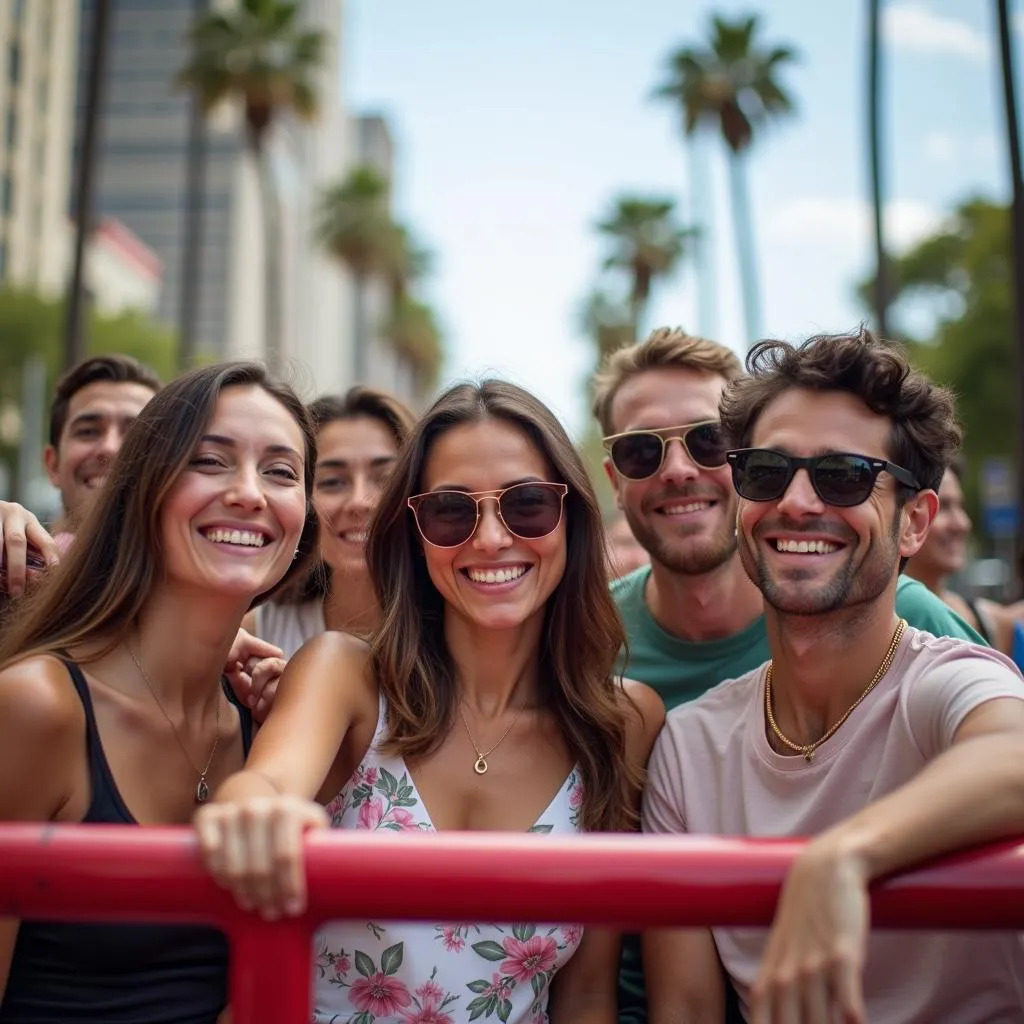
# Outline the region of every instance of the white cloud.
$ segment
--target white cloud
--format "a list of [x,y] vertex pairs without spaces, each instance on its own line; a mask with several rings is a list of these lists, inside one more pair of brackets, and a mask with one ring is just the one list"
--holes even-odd
[[953,55],[978,60],[987,59],[991,49],[988,39],[980,32],[967,23],[934,12],[919,0],[902,0],[883,6],[882,31],[885,41],[895,47],[923,53]]
[[936,131],[928,134],[924,141],[924,153],[929,160],[939,163],[946,163],[952,160],[957,150],[956,139],[949,133]]
[[[771,244],[838,247],[862,249],[872,243],[872,210],[867,200],[852,197],[838,198],[804,197],[784,204],[771,216],[766,225],[766,238]],[[942,222],[942,213],[922,203],[911,200],[896,200],[886,204],[885,225],[887,246],[894,251],[906,249],[936,230]]]

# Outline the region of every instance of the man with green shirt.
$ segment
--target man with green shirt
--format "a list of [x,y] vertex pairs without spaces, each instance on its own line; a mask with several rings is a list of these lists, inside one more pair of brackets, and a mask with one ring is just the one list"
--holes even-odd
[[[726,383],[744,372],[736,355],[723,345],[663,327],[642,343],[612,352],[594,380],[593,413],[600,423],[608,457],[604,463],[619,504],[638,542],[648,551],[651,563],[612,583],[612,590],[628,636],[628,660],[620,666],[625,675],[656,688],[669,710],[697,697],[720,682],[743,675],[770,659],[761,592],[749,579],[737,555],[736,530],[737,502],[718,424],[718,403]],[[901,576],[896,595],[896,613],[917,629],[983,643],[982,639],[942,601],[916,580]],[[638,942],[627,936],[620,978],[620,1022],[631,1024],[647,1020]]]

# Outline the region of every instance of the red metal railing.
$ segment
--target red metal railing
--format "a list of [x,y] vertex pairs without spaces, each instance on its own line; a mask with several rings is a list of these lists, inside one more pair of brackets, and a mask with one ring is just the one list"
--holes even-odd
[[[229,895],[217,888],[199,864],[191,831],[187,829],[12,825],[0,827],[0,916],[58,919],[173,920],[211,923],[226,932],[232,947],[231,996],[235,1024],[304,1024],[309,1020],[313,932],[320,922],[333,919],[468,921],[525,920],[614,925],[627,928],[680,925],[767,925],[771,921],[783,877],[802,842],[693,837],[587,836],[572,839],[496,834],[417,835],[322,832],[307,837],[307,865],[311,910],[302,917],[270,923],[237,908]],[[877,885],[872,892],[873,924],[887,928],[1024,929],[1024,844],[1004,843],[938,861]]]

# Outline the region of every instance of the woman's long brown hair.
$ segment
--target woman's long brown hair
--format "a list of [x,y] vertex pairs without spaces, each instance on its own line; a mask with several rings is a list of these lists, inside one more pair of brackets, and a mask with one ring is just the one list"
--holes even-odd
[[271,382],[260,364],[240,362],[206,367],[183,375],[155,395],[129,428],[103,490],[66,556],[30,596],[22,600],[5,621],[0,641],[0,668],[13,660],[40,653],[55,653],[89,644],[91,660],[110,650],[127,635],[162,571],[163,549],[160,520],[164,500],[191,458],[213,414],[218,397],[226,387],[256,385],[278,400],[301,427],[305,445],[304,483],[308,507],[297,556],[277,586],[256,599],[265,600],[292,575],[303,571],[316,544],[316,520],[311,499],[316,450],[314,433],[305,406],[290,388]]
[[479,384],[460,383],[442,394],[413,431],[390,478],[369,533],[367,559],[383,614],[382,625],[372,641],[371,668],[387,701],[388,749],[412,760],[434,751],[455,721],[457,693],[453,664],[443,635],[444,601],[429,578],[407,498],[421,491],[424,464],[436,439],[451,427],[490,418],[502,420],[522,430],[569,488],[565,506],[567,553],[565,573],[547,602],[540,652],[542,699],[557,719],[568,748],[579,767],[583,783],[582,826],[588,830],[617,830],[631,827],[640,784],[639,770],[630,767],[626,754],[627,715],[637,713],[612,673],[625,637],[607,582],[600,510],[584,466],[558,419],[535,397],[511,383],[488,379]]

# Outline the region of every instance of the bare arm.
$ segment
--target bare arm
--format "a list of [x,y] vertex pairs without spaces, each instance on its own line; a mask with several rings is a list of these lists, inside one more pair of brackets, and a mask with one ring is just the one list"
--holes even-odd
[[212,802],[198,810],[195,821],[202,855],[207,866],[219,883],[231,890],[245,909],[259,908],[269,919],[304,910],[306,897],[301,835],[307,828],[327,826],[326,812],[315,801],[355,724],[376,721],[377,703],[376,685],[368,678],[366,644],[346,634],[329,632],[311,640],[290,661],[280,683],[273,710],[256,737],[244,768],[221,784]]
[[587,928],[576,952],[566,965],[557,973],[552,983],[550,1003],[550,1018],[556,1024],[613,1024],[617,1019],[617,975],[621,938],[619,932],[597,928]]
[[1024,700],[1004,696],[982,703],[967,714],[955,732],[952,745],[929,763],[911,781],[815,838],[793,865],[785,884],[756,983],[751,990],[754,1023],[779,1020],[780,1008],[793,1002],[814,1004],[831,999],[856,1024],[867,1020],[861,986],[869,923],[868,886],[876,879],[937,855],[1024,833]]
[[725,1012],[725,989],[723,972],[712,933],[708,928],[648,930],[643,936],[643,959],[650,1024],[722,1024]]
[[[0,821],[39,822],[54,820],[70,798],[74,775],[74,759],[81,756],[84,739],[84,718],[65,669],[57,660],[49,657],[36,657],[16,664],[0,673]],[[15,919],[3,919],[0,923],[0,997],[5,990],[19,924]]]

